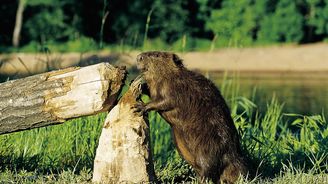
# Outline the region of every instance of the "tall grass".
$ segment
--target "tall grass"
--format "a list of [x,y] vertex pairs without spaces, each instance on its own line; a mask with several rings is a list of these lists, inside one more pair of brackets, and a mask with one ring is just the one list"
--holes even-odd
[[148,36],[149,27],[152,13],[154,9],[153,7],[148,13],[147,16],[145,27],[145,29],[143,41],[143,48],[144,50],[145,46]]
[[[264,113],[260,113],[256,104],[252,99],[255,93],[250,96],[244,96],[239,90],[238,78],[233,80],[225,78],[220,86],[221,91],[230,106],[231,114],[240,135],[243,150],[253,163],[253,168],[263,179],[264,184],[267,180],[275,183],[274,177],[279,177],[276,183],[280,183],[280,178],[291,177],[298,181],[296,172],[306,172],[312,174],[322,174],[327,172],[328,130],[328,124],[323,115],[304,116],[297,114],[284,114],[283,106],[274,95],[267,103]],[[64,124],[5,135],[0,135],[0,171],[7,174],[2,177],[10,177],[13,172],[31,171],[38,175],[60,173],[64,171],[76,174],[91,172],[96,149],[105,114],[76,119]],[[195,176],[190,166],[183,161],[176,151],[172,140],[170,126],[155,112],[150,112],[149,117],[151,133],[151,144],[157,174],[161,182],[171,182],[194,181]],[[86,178],[91,178],[89,173]],[[240,181],[244,183],[250,181]]]
[[64,124],[15,133],[3,135],[0,136],[0,142],[1,146],[0,151],[0,169],[21,170],[19,169],[33,170],[37,170],[40,172],[56,172],[65,169],[81,170],[83,167],[92,168],[93,160],[100,133],[105,116],[104,114],[99,114],[101,115],[76,119]]
[[102,15],[101,26],[100,31],[99,48],[102,49],[103,47],[103,36],[104,26],[107,18],[109,14],[109,12],[110,11],[106,10],[108,6],[108,4],[107,0],[103,0],[103,8]]

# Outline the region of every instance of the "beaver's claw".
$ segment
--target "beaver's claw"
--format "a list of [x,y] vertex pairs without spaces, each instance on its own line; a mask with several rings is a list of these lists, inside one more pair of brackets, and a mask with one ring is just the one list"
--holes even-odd
[[146,113],[146,104],[142,102],[138,102],[132,107],[133,109],[133,111],[134,113],[138,113],[142,114]]

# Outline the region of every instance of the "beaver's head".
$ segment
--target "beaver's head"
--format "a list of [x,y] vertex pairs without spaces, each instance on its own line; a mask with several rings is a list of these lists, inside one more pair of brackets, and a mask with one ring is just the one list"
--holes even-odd
[[145,74],[149,73],[150,74],[154,74],[154,72],[159,75],[162,74],[168,74],[172,72],[176,71],[182,68],[183,68],[182,60],[175,54],[173,53],[167,52],[152,51],[148,52],[144,52],[138,55],[137,58],[137,68],[142,72]]

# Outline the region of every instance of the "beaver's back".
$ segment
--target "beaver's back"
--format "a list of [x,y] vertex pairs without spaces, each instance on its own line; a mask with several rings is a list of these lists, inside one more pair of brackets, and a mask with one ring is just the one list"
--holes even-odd
[[216,86],[209,80],[203,76],[194,72],[186,70],[182,70],[177,74],[163,78],[157,89],[161,90],[164,88],[169,89],[166,98],[170,98],[171,106],[173,107],[171,111],[160,112],[165,119],[176,128],[183,129],[185,134],[190,136],[190,140],[196,141],[196,145],[202,144],[201,138],[202,139],[221,145],[228,141],[233,139],[238,141],[238,136],[235,127],[231,118],[229,109],[225,101]]

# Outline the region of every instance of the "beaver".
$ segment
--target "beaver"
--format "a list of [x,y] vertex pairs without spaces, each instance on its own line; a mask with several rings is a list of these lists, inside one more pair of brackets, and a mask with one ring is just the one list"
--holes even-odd
[[141,102],[135,107],[137,111],[146,112],[152,110],[158,111],[163,118],[169,123],[172,129],[175,144],[179,153],[193,168],[201,181],[211,180],[215,183],[233,183],[238,179],[239,175],[243,175],[247,174],[248,170],[243,157],[240,145],[238,133],[231,118],[230,111],[224,99],[215,85],[209,80],[200,74],[187,70],[184,66],[181,59],[175,53],[153,51],[141,53],[137,57],[137,67],[141,72],[148,87],[151,99],[149,103],[145,104]]

